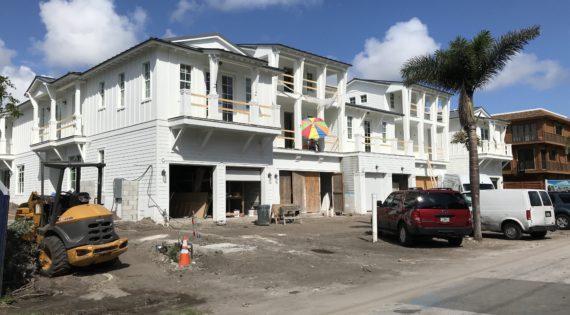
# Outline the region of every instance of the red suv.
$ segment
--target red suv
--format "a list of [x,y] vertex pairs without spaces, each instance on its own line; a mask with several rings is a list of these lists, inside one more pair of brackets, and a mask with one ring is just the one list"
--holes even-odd
[[447,239],[452,246],[460,246],[464,236],[472,234],[472,222],[470,210],[464,198],[459,192],[449,189],[411,189],[403,191],[397,191],[390,194],[383,203],[378,203],[377,211],[378,219],[378,231],[383,232],[396,233],[401,244],[408,246],[412,244],[415,238],[424,237],[428,238],[437,237]]

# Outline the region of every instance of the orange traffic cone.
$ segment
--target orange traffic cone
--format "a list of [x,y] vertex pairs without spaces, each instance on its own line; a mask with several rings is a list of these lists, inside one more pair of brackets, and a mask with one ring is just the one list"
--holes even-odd
[[188,240],[187,235],[183,236],[182,245],[181,251],[179,257],[179,267],[186,267],[190,265],[191,263],[191,259],[190,254],[188,248],[189,248],[188,244]]

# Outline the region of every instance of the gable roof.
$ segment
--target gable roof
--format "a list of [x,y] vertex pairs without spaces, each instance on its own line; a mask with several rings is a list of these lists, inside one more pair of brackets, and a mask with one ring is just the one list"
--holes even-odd
[[549,118],[566,124],[570,124],[570,120],[567,116],[553,112],[543,108],[537,108],[533,109],[530,109],[511,112],[501,113],[493,115],[493,118],[501,119],[505,119],[511,121],[528,121],[539,118]]
[[[358,81],[376,84],[385,85],[390,85],[395,84],[400,85],[404,85],[403,81],[384,80],[370,79],[357,78],[353,78],[346,84],[348,85],[352,83],[354,81]],[[419,83],[417,83],[412,85],[420,86],[420,87],[432,90],[452,96],[454,94],[447,91],[443,89]]]
[[[190,42],[202,39],[215,38],[219,39],[223,43],[230,47],[230,48],[234,50],[233,52],[238,53],[244,55],[248,55],[240,46],[235,44],[220,34],[215,32],[205,33],[196,35],[184,36],[179,36],[175,37],[165,38],[163,40],[171,42],[176,43]],[[200,46],[196,48],[201,48]]]
[[403,114],[386,110],[360,105],[349,103],[345,103],[346,106],[361,110],[371,111],[389,115],[398,116],[404,116]]
[[307,54],[312,56],[324,60],[322,61],[327,61],[335,63],[343,67],[348,67],[352,66],[351,64],[337,60],[327,57],[314,53],[296,48],[286,45],[278,43],[246,43],[244,44],[238,44],[238,46],[246,48],[254,48],[260,46],[271,46],[278,47],[289,50],[299,52],[297,53]]

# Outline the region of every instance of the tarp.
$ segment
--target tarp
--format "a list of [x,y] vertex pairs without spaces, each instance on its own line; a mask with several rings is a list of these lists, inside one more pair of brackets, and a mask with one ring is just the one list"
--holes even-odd
[[570,192],[570,180],[546,180],[546,186],[548,191],[561,191]]

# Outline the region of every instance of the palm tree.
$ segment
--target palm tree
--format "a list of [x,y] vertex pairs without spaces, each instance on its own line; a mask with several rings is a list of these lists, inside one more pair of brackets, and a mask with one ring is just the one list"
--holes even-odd
[[471,188],[474,231],[474,238],[478,241],[482,240],[480,217],[479,188],[479,165],[477,147],[476,122],[473,111],[474,103],[473,98],[475,90],[483,88],[496,75],[502,70],[511,57],[521,51],[526,44],[541,33],[538,25],[516,31],[509,32],[497,39],[492,38],[490,31],[484,30],[479,33],[470,41],[460,36],[450,42],[448,49],[437,50],[433,55],[418,56],[410,59],[402,67],[401,74],[406,86],[419,83],[446,90],[454,94],[459,92],[459,116],[461,125],[467,134],[469,143],[469,168]]

